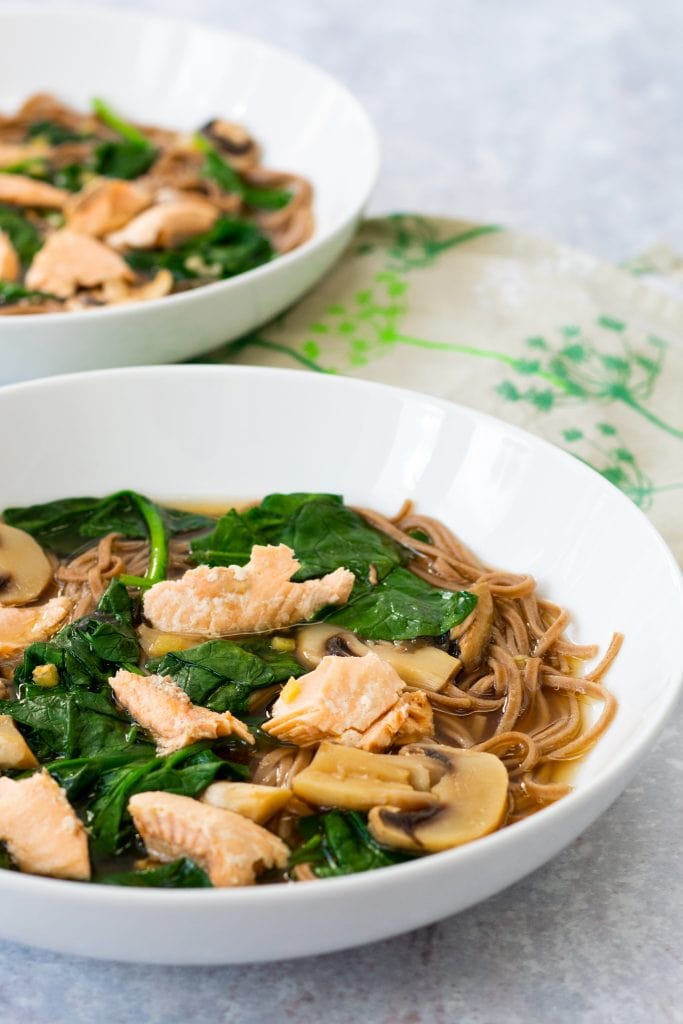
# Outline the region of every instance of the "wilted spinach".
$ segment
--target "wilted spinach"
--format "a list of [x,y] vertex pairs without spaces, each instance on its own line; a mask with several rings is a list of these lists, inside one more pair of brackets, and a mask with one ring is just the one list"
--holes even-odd
[[25,137],[27,141],[39,138],[44,139],[50,146],[57,146],[69,142],[79,142],[87,140],[89,136],[80,133],[58,122],[49,120],[39,120],[31,123],[27,126]]
[[[121,667],[134,668],[138,661],[140,653],[133,617],[133,606],[125,587],[113,579],[94,612],[63,628],[50,640],[28,645],[13,677],[18,690],[15,699],[0,701],[0,714],[8,714],[23,726],[32,749],[40,760],[87,757],[103,752],[111,753],[150,746],[139,739],[137,728],[117,710],[111,699],[108,680]],[[58,685],[47,689],[33,682],[33,669],[44,664],[54,664],[58,673]]]
[[392,865],[407,859],[405,855],[380,846],[368,831],[363,817],[358,812],[333,810],[326,813],[302,817],[298,822],[297,827],[304,841],[290,856],[289,866],[306,863],[318,877],[330,877],[356,873]]
[[6,233],[22,264],[26,265],[30,264],[37,251],[41,248],[42,242],[40,234],[36,227],[24,216],[12,207],[0,205],[0,230]]
[[342,566],[350,569],[362,578],[366,578],[373,565],[380,579],[406,558],[408,552],[388,537],[367,524],[360,515],[344,505],[342,498],[336,495],[299,493],[269,495],[259,505],[240,513],[233,509],[220,518],[213,532],[191,543],[191,552],[195,561],[213,565],[243,564],[248,562],[253,544],[288,544],[301,564],[301,568],[294,578],[300,580],[321,576]]
[[285,681],[291,677],[301,675],[305,670],[291,653],[273,651],[267,639],[256,638],[238,644],[227,640],[211,640],[188,650],[172,652],[147,667],[160,674],[172,676],[174,680],[188,695],[193,703],[202,705],[218,712],[229,711],[237,715],[246,713],[252,690]]
[[223,158],[213,144],[204,135],[200,134],[195,137],[195,143],[205,156],[202,172],[203,176],[216,182],[223,191],[239,195],[247,205],[255,209],[278,210],[284,208],[292,200],[292,193],[284,189],[251,185],[246,182],[235,168]]
[[122,852],[130,843],[133,837],[133,825],[127,810],[128,800],[136,793],[159,790],[194,798],[218,777],[245,778],[247,768],[221,759],[203,743],[184,748],[169,755],[123,766],[104,773],[95,792],[94,800],[89,805],[86,818],[94,849],[101,854],[114,854]]
[[425,636],[440,636],[467,618],[476,605],[477,597],[467,591],[452,591],[442,590],[422,580],[406,569],[395,568],[375,586],[361,585],[355,588],[348,603],[327,616],[327,621],[340,625],[364,638],[374,640],[405,640]]
[[55,296],[42,292],[28,289],[18,283],[5,281],[0,280],[0,307],[14,304],[22,300],[31,300],[37,302],[56,298]]
[[43,546],[52,550],[61,557],[67,557],[83,546],[85,541],[101,537],[113,531],[130,538],[146,538],[150,532],[149,522],[153,515],[156,522],[161,522],[169,535],[206,529],[214,525],[215,519],[200,514],[170,509],[157,505],[135,492],[125,490],[117,492],[104,498],[82,497],[68,498],[28,507],[14,507],[6,509],[3,514],[5,522],[28,532]]
[[118,134],[123,141],[104,141],[95,148],[94,166],[97,173],[107,176],[126,179],[136,178],[147,171],[158,155],[158,150],[141,131],[120,117],[103,100],[96,98],[93,102],[93,110],[100,120]]
[[139,870],[110,874],[94,879],[98,884],[137,887],[170,888],[189,888],[212,887],[212,884],[204,871],[190,859],[184,858],[159,866],[143,868]]
[[169,270],[176,280],[190,280],[200,278],[215,280],[228,278],[252,269],[270,261],[275,253],[269,241],[254,223],[237,217],[221,216],[209,230],[172,249],[131,250],[126,256],[127,261],[134,270],[151,274],[163,269]]

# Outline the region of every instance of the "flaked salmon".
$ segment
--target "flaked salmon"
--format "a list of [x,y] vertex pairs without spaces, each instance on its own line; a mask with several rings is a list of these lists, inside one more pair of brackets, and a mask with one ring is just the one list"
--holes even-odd
[[300,746],[309,746],[328,739],[370,751],[383,750],[407,736],[413,737],[432,734],[432,720],[431,707],[425,694],[405,693],[405,684],[393,667],[371,652],[362,657],[325,656],[314,671],[288,682],[273,707],[271,718],[262,729],[282,741],[292,742]]
[[18,782],[6,777],[0,778],[0,841],[6,843],[11,858],[22,871],[33,874],[87,881],[90,877],[90,866],[86,831],[59,785],[45,770]]
[[26,284],[29,289],[35,289],[63,298],[71,297],[79,287],[91,288],[112,280],[133,281],[135,275],[121,256],[96,239],[68,228],[62,228],[49,237],[42,249],[38,251],[26,276]]
[[120,669],[109,683],[119,703],[140,725],[151,733],[155,740],[159,754],[167,754],[200,740],[235,735],[250,744],[254,742],[247,726],[229,712],[218,713],[192,703],[186,693],[168,676],[152,675],[144,676]]
[[0,657],[12,656],[31,643],[44,640],[51,636],[71,611],[71,602],[63,597],[55,597],[44,604],[24,607],[0,606]]
[[153,198],[151,190],[143,185],[128,181],[105,178],[96,178],[80,192],[70,197],[66,204],[64,210],[68,226],[75,231],[95,237],[101,237],[124,226],[137,214],[151,204]]
[[143,598],[145,614],[154,627],[171,633],[192,634],[212,637],[264,631],[286,627],[309,619],[324,606],[344,603],[349,597],[355,578],[351,571],[341,568],[321,578],[298,583],[290,580],[301,566],[287,545],[271,546],[254,545],[250,561],[244,566],[214,567],[202,566],[189,570],[178,580],[161,582],[148,589]]
[[214,205],[205,200],[192,198],[160,203],[149,208],[128,222],[123,228],[108,235],[107,242],[118,249],[133,248],[137,249],[158,248],[173,248],[188,239],[209,230],[217,219],[219,211]]
[[4,173],[0,174],[0,202],[9,204],[29,207],[61,209],[65,204],[69,196],[67,191],[29,177],[19,174]]
[[8,715],[0,715],[0,770],[26,770],[38,767],[38,762],[23,736],[17,727],[13,719]]
[[12,243],[8,235],[4,232],[0,230],[0,280],[10,282],[14,282],[18,279],[20,271],[20,261]]
[[167,862],[186,855],[205,870],[213,885],[222,887],[252,884],[260,873],[269,868],[286,866],[289,849],[278,837],[242,815],[186,797],[164,792],[153,791],[133,795],[128,804],[128,809],[150,856]]

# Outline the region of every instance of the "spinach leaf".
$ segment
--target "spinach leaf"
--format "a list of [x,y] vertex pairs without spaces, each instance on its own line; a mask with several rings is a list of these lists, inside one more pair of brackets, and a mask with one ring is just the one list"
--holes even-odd
[[298,823],[298,829],[304,840],[303,844],[290,855],[289,867],[306,862],[318,877],[331,877],[361,872],[391,865],[407,859],[405,854],[386,849],[379,845],[367,829],[364,819],[358,812],[333,810],[326,813],[303,817]]
[[[50,640],[29,645],[13,676],[18,689],[16,699],[0,701],[0,713],[9,715],[24,727],[31,747],[39,759],[90,757],[102,752],[110,753],[134,750],[151,751],[151,746],[138,739],[137,728],[115,708],[107,681],[119,668],[135,666],[139,659],[140,651],[133,619],[133,606],[125,587],[113,579],[95,611],[62,629]],[[42,664],[54,664],[58,672],[58,684],[48,690],[33,682],[33,669]]]
[[247,271],[270,261],[275,253],[269,241],[254,223],[237,217],[221,216],[210,230],[189,240],[176,248],[165,250],[133,250],[126,254],[127,261],[134,270],[151,274],[167,268],[173,275],[175,280],[191,280],[200,278],[210,280],[225,279]]
[[[100,689],[106,685],[109,677],[119,668],[137,664],[140,652],[133,616],[133,605],[124,585],[114,578],[101,599],[96,610],[73,623],[62,628],[51,640],[34,643],[27,647],[22,661],[15,671],[14,679],[16,684],[32,685],[32,674],[37,665],[49,663],[57,667],[62,688],[82,687],[89,689]],[[39,686],[35,689],[45,693]]]
[[341,497],[334,495],[297,493],[285,495],[276,494],[267,496],[262,503],[241,513],[231,510],[219,520],[214,531],[190,544],[193,560],[211,565],[243,564],[248,561],[254,544],[288,544],[302,565],[294,579],[302,580],[323,575],[341,566],[351,569],[360,577],[366,578],[372,564],[380,579],[401,563],[408,553],[388,537],[367,524],[357,513],[344,505]]
[[285,681],[291,677],[301,675],[305,670],[291,654],[275,652],[264,637],[255,641],[247,641],[241,644],[225,640],[211,640],[191,649],[169,653],[158,662],[147,665],[159,674],[172,676],[174,680],[188,695],[193,703],[202,705],[218,712],[229,711],[236,715],[246,713],[251,690]]
[[0,280],[0,307],[11,305],[25,299],[40,302],[44,300],[56,299],[58,297],[43,292],[27,289],[23,285],[13,282],[4,281]]
[[74,193],[81,191],[92,177],[94,172],[91,166],[86,163],[71,163],[61,167],[57,167],[52,170],[49,176],[49,180],[55,187],[62,188]]
[[126,808],[130,797],[136,793],[160,790],[194,798],[219,776],[244,778],[248,769],[223,760],[202,744],[196,744],[169,755],[116,768],[103,775],[94,800],[87,810],[87,821],[95,850],[100,853],[113,854],[122,852],[130,843],[133,837],[133,825]]
[[29,686],[22,690],[19,699],[12,701],[0,701],[0,713],[9,715],[24,728],[29,745],[39,760],[48,761],[57,758],[77,759],[95,757],[105,752],[118,753],[128,751],[135,757],[153,753],[153,747],[139,738],[137,727],[117,711],[106,694],[77,689],[69,691],[59,688],[48,691],[35,686]]
[[13,870],[13,865],[11,859],[8,852],[6,848],[3,844],[0,844],[0,869],[7,870]]
[[204,154],[205,158],[201,173],[205,177],[216,182],[225,192],[238,194],[247,205],[255,209],[279,210],[285,207],[292,200],[292,193],[286,189],[248,185],[234,167],[222,157],[214,146],[205,136],[201,134],[195,137],[195,143]]
[[7,234],[22,264],[26,265],[30,264],[37,251],[41,248],[42,242],[40,234],[36,227],[26,217],[10,206],[0,205],[0,229]]
[[98,884],[138,887],[173,888],[188,888],[213,887],[205,871],[187,857],[172,862],[155,867],[150,867],[133,871],[115,873],[94,879]]
[[156,159],[159,151],[148,142],[119,141],[105,141],[96,146],[94,154],[94,170],[99,174],[110,177],[128,180],[134,179],[145,173]]
[[128,179],[136,178],[147,171],[158,155],[158,151],[142,131],[122,118],[101,99],[95,98],[92,105],[94,112],[100,120],[118,134],[123,141],[105,141],[95,148],[95,169],[97,173],[107,176]]
[[31,140],[37,138],[41,138],[51,145],[56,146],[68,142],[78,142],[83,141],[89,137],[71,129],[61,123],[49,120],[39,120],[28,124],[25,136],[26,140]]
[[435,587],[402,568],[396,568],[375,586],[356,585],[348,603],[327,617],[327,621],[340,625],[366,639],[379,640],[397,640],[412,639],[423,636],[439,636],[464,620],[476,606],[477,597],[467,591],[446,591]]
[[169,535],[206,529],[215,524],[215,519],[194,513],[164,508],[131,491],[121,491],[101,499],[90,497],[68,498],[32,506],[7,508],[4,513],[4,521],[31,534],[43,546],[49,548],[62,557],[71,555],[82,546],[86,540],[103,536],[111,532],[117,532],[131,538],[144,538],[148,536],[147,522],[141,510],[142,502],[154,509],[163,522]]
[[44,766],[65,791],[70,802],[85,799],[95,788],[103,775],[113,770],[140,760],[148,761],[154,757],[154,749],[151,744],[139,744],[135,747],[116,753],[100,753],[94,750],[91,755],[77,758],[64,758],[47,763]]

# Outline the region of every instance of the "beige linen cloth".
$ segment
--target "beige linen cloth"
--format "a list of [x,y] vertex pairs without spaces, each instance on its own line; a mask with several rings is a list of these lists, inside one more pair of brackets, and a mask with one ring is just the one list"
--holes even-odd
[[296,367],[364,378],[415,389],[471,406],[523,427],[574,453],[623,490],[651,519],[683,562],[683,299],[673,287],[655,287],[645,279],[659,268],[651,257],[633,264],[628,270],[608,266],[585,254],[497,227],[403,214],[365,222],[342,261],[306,298],[256,333],[229,344],[201,361]]

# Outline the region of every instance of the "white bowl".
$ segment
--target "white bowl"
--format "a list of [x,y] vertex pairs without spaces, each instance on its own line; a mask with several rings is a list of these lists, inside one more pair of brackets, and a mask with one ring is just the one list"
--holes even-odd
[[1,507],[130,487],[167,500],[254,497],[276,490],[333,491],[391,513],[408,496],[425,512],[441,518],[491,564],[536,574],[543,594],[567,606],[573,614],[572,637],[606,646],[614,629],[625,632],[625,644],[606,681],[620,702],[616,720],[578,770],[575,793],[531,817],[459,849],[365,874],[310,883],[229,890],[143,891],[65,882],[0,871],[0,936],[65,952],[126,960],[202,964],[263,960],[325,952],[386,937],[459,911],[523,877],[559,851],[608,806],[625,786],[672,710],[681,679],[680,627],[683,620],[683,588],[674,559],[648,520],[614,487],[573,457],[518,429],[471,410],[428,397],[375,384],[285,370],[194,366],[133,369],[75,375],[0,389],[0,422],[14,425],[12,445],[0,446]]
[[32,92],[50,90],[80,109],[88,109],[93,95],[103,96],[126,117],[182,129],[194,128],[219,115],[246,125],[263,145],[265,163],[270,167],[298,172],[311,180],[315,188],[315,234],[305,245],[261,267],[231,279],[158,300],[83,312],[0,318],[0,383],[69,371],[187,359],[255,328],[296,300],[326,272],[351,238],[376,179],[378,164],[377,138],[366,114],[349,92],[331,77],[298,58],[253,39],[194,24],[133,13],[20,5],[0,7],[0,37],[2,44],[0,111],[11,112]]

